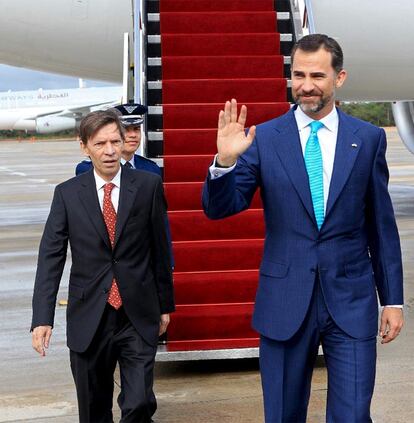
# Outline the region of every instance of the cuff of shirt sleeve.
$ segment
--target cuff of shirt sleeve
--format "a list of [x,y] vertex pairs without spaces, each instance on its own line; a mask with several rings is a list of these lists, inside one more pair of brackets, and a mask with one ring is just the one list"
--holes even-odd
[[237,162],[233,165],[234,166],[224,168],[222,167],[217,167],[216,163],[218,154],[216,154],[214,158],[213,163],[210,167],[209,170],[211,179],[213,180],[225,175],[235,169]]
[[385,305],[384,308],[388,307],[391,308],[396,308],[403,309],[403,305]]

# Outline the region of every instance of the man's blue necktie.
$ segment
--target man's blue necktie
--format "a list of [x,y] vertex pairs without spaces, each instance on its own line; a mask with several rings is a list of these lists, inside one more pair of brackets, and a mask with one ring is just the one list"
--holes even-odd
[[324,220],[324,200],[323,177],[323,164],[322,155],[317,134],[318,130],[324,126],[320,121],[314,121],[310,123],[311,132],[306,145],[304,158],[309,180],[312,201],[318,229],[320,229]]

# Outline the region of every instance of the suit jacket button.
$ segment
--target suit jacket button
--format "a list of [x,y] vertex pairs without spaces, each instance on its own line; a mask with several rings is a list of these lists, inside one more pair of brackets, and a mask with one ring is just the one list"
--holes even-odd
[[113,259],[112,262],[113,264],[117,264],[118,262],[118,260]]
[[316,273],[316,269],[315,268],[312,268],[310,269],[311,273],[314,273],[312,274]]

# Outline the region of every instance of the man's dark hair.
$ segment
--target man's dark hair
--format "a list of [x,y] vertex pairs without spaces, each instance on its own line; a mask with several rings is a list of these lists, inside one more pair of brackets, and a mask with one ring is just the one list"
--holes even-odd
[[305,52],[315,52],[322,48],[331,53],[332,59],[331,64],[337,74],[343,69],[343,53],[341,48],[337,41],[330,37],[324,34],[311,34],[306,36],[305,36],[298,41],[297,42],[292,49],[291,54],[291,64],[293,65],[294,56],[297,50],[299,49]]
[[121,138],[124,139],[124,129],[119,120],[118,116],[114,111],[110,110],[102,110],[100,111],[95,111],[88,114],[83,118],[80,124],[79,132],[79,136],[82,142],[86,145],[89,139],[94,136],[97,132],[105,126],[110,124],[115,123],[121,135]]

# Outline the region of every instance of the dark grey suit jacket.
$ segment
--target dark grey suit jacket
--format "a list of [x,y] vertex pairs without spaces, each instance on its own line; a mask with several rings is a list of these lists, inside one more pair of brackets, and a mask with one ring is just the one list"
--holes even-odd
[[170,257],[164,221],[166,206],[161,178],[151,173],[122,168],[120,193],[117,217],[115,245],[112,250],[98,199],[93,171],[88,172],[66,181],[56,187],[52,204],[39,249],[38,265],[34,289],[32,329],[40,325],[53,325],[57,292],[66,259],[67,246],[69,240],[72,256],[67,313],[67,342],[70,349],[80,353],[87,349],[95,333],[106,304],[113,277],[117,280],[125,311],[136,330],[149,344],[157,344],[160,314],[174,312],[174,304]]

